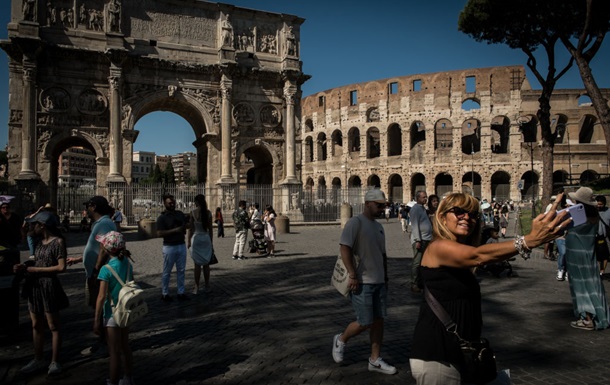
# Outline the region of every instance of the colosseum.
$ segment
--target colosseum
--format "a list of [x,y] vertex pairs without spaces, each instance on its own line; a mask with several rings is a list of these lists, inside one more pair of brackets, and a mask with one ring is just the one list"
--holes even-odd
[[[422,189],[440,195],[449,191],[471,192],[482,198],[511,199],[517,201],[539,198],[542,171],[540,130],[536,117],[540,92],[531,88],[523,66],[504,66],[405,76],[343,86],[308,96],[302,100],[302,180],[306,191],[325,191],[327,184],[333,189],[377,186],[387,192],[389,201],[406,202],[413,198],[415,191]],[[556,188],[586,182],[608,175],[608,157],[602,128],[584,89],[560,89],[554,91],[551,103],[552,132],[558,132],[554,149],[553,181]],[[524,138],[523,132],[536,132],[536,137]],[[610,90],[604,88],[603,94],[610,97]]]

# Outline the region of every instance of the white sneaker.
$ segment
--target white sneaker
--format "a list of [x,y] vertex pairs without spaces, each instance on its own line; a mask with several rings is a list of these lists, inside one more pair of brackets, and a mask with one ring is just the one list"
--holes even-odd
[[344,353],[345,343],[340,340],[340,338],[341,334],[338,334],[334,336],[333,341],[333,345],[332,354],[333,358],[336,363],[340,363],[343,361]]
[[368,363],[368,370],[372,372],[378,372],[391,375],[396,373],[397,371],[395,367],[388,364],[380,357],[378,357],[375,361],[371,361],[370,357]]
[[132,379],[133,378],[128,377],[124,377],[119,381],[119,385],[135,385],[135,384]]
[[48,375],[53,375],[60,374],[62,371],[62,369],[59,363],[57,362],[51,362],[51,363],[48,368]]
[[563,270],[559,270],[557,271],[557,275],[556,279],[559,281],[564,281],[565,279],[565,272]]
[[20,369],[20,372],[25,374],[34,372],[39,371],[43,369],[47,366],[46,363],[42,360],[33,359],[26,365]]

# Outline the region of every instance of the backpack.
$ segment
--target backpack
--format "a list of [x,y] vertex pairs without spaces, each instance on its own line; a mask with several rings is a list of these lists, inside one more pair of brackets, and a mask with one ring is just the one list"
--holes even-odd
[[132,267],[130,263],[126,278],[127,283],[122,280],[110,265],[105,265],[121,285],[122,287],[119,293],[117,303],[115,304],[111,296],[111,302],[113,317],[119,327],[129,327],[134,322],[141,318],[148,313],[148,307],[144,299],[144,292],[135,281],[127,281]]

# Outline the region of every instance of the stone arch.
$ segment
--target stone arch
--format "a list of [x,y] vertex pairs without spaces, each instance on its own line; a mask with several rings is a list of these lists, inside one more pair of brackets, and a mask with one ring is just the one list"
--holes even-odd
[[451,149],[453,146],[453,124],[449,119],[443,118],[437,121],[435,125],[434,134],[434,143],[435,149]]
[[491,129],[491,149],[492,153],[501,154],[507,154],[509,151],[510,129],[510,119],[502,114],[501,116],[497,116],[492,119],[490,127]]
[[587,185],[598,180],[600,177],[599,173],[594,170],[588,170],[582,172],[579,179],[581,185]]
[[435,184],[434,191],[437,196],[442,197],[445,193],[449,193],[453,191],[453,178],[450,173],[443,172],[436,175],[435,180]]
[[361,146],[360,139],[360,130],[356,127],[352,127],[348,132],[348,144],[349,152],[352,153],[359,153],[360,151]]
[[381,188],[381,182],[379,176],[375,174],[371,174],[367,179],[367,187]]
[[[124,114],[128,115],[124,130],[132,129],[140,118],[151,112],[158,111],[166,111],[175,113],[185,119],[191,126],[195,134],[196,138],[201,138],[208,134],[218,134],[213,118],[210,114],[205,104],[188,94],[177,91],[170,97],[167,90],[161,90],[146,95],[146,98],[134,100],[133,102],[129,100],[124,101],[123,106]],[[130,111],[129,113],[124,111]]]
[[387,136],[387,156],[398,156],[402,155],[402,131],[401,126],[397,123],[393,123],[388,127]]
[[[80,209],[81,202],[70,202],[71,207],[65,207],[66,202],[60,202],[58,200],[57,190],[59,185],[59,178],[58,174],[59,164],[59,158],[62,153],[68,149],[74,147],[83,147],[94,153],[96,157],[96,176],[101,177],[97,179],[97,184],[100,185],[100,178],[105,182],[105,177],[108,173],[106,169],[108,162],[103,149],[98,141],[87,134],[75,130],[72,134],[57,135],[53,137],[47,142],[43,152],[44,156],[43,161],[48,165],[47,169],[48,175],[40,175],[48,181],[50,195],[49,200],[57,209],[75,208],[78,204]],[[59,207],[58,203],[60,203],[64,207]]]
[[555,134],[555,144],[560,144],[564,143],[564,137],[567,137],[565,143],[567,143],[567,138],[569,138],[569,133],[567,129],[568,117],[563,114],[556,114],[551,117],[551,132]]
[[[132,131],[139,119],[151,112],[162,111],[175,113],[187,121],[193,130],[195,138],[194,144],[197,152],[197,181],[207,182],[208,166],[208,147],[205,140],[199,140],[204,138],[209,139],[218,135],[218,127],[214,124],[214,120],[209,111],[209,107],[196,98],[177,89],[172,94],[167,90],[158,90],[141,99],[131,98],[123,102],[123,132]],[[132,157],[124,157],[124,168],[130,177]],[[133,148],[133,143],[130,143],[130,152]],[[236,156],[235,161],[240,158]]]
[[305,122],[305,132],[313,132],[314,126],[313,128],[313,123],[312,119],[307,119]]
[[392,202],[404,202],[403,197],[403,182],[402,177],[398,174],[391,174],[388,179],[388,200]]
[[359,176],[355,175],[351,176],[350,175],[348,182],[348,187],[362,187],[362,182]]
[[378,127],[371,127],[367,130],[366,141],[367,149],[366,153],[366,157],[370,159],[372,158],[376,158],[380,157],[381,153],[380,148],[381,143],[380,142],[380,135]]
[[470,154],[480,152],[481,148],[481,124],[479,120],[475,118],[468,118],[463,122],[461,127],[462,139],[462,154]]
[[318,134],[316,142],[317,152],[317,161],[326,161],[327,159],[327,141],[326,134],[322,132]]
[[420,190],[425,191],[426,191],[426,178],[424,174],[422,173],[414,173],[411,178],[411,198],[415,198],[415,193]]
[[508,200],[510,199],[511,182],[511,178],[509,173],[505,171],[500,170],[493,173],[491,177],[491,192],[492,198],[496,198],[497,201]]
[[528,143],[537,142],[538,132],[538,118],[534,115],[531,114],[527,115],[519,116],[518,121],[520,127],[519,132],[523,135],[522,142]]
[[258,139],[251,139],[240,144],[236,149],[235,164],[236,168],[240,168],[238,162],[242,155],[244,155],[252,160],[252,164],[247,170],[243,170],[235,177],[242,178],[245,174],[246,178],[246,184],[263,184],[268,185],[275,184],[282,179],[282,169],[274,166],[281,163],[281,155],[277,153],[280,151],[264,140]]
[[314,181],[312,177],[308,177],[305,184],[306,188],[312,190],[314,186]]
[[521,197],[522,200],[530,200],[535,199],[534,200],[538,199],[540,191],[539,184],[540,175],[536,171],[532,172],[531,170],[522,174],[521,179],[524,181],[523,188],[521,191],[522,196]]
[[480,101],[478,98],[468,98],[463,100],[461,106],[462,110],[467,111],[476,110],[480,110],[481,106]]
[[579,144],[588,143],[596,143],[599,138],[603,139],[603,135],[596,135],[599,130],[595,129],[597,118],[592,115],[588,114],[583,116],[579,122],[579,129],[578,142]]
[[410,148],[411,149],[410,156],[410,160],[412,164],[422,164],[424,161],[426,135],[424,122],[420,121],[414,121],[411,125],[409,130]]
[[476,197],[481,197],[481,183],[482,179],[479,173],[475,172],[472,170],[465,173],[462,177],[462,193],[470,194]]
[[304,141],[305,144],[304,149],[304,158],[305,162],[313,162],[314,158],[313,159],[314,150],[313,139],[311,136],[307,136]]
[[333,177],[331,184],[333,189],[337,188],[341,188],[341,183],[342,185],[341,178],[339,177]]
[[562,191],[565,185],[569,184],[569,173],[565,170],[561,169],[563,170],[557,170],[553,172],[553,194],[556,194]]
[[340,157],[343,153],[343,135],[341,131],[342,130],[337,129],[332,132],[331,137],[332,146],[331,149],[331,155],[335,157]]

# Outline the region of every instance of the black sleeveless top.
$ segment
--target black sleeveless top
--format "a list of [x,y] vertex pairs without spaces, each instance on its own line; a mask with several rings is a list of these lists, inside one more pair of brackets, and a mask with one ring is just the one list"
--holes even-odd
[[[430,268],[421,266],[421,275],[423,282],[457,325],[457,331],[464,340],[476,340],[480,338],[482,323],[480,287],[476,278],[469,269],[448,267]],[[427,361],[449,362],[459,368],[462,363],[462,356],[457,340],[453,334],[447,332],[441,321],[437,317],[424,299],[420,309],[419,317],[415,327],[411,353],[410,357]]]

